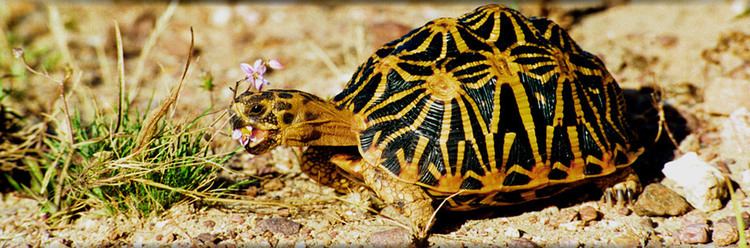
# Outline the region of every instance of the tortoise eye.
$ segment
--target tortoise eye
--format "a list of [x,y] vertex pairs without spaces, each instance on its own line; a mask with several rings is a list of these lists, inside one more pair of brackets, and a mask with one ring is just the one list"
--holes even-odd
[[254,105],[250,110],[250,114],[258,114],[262,113],[263,109],[263,107],[259,105]]

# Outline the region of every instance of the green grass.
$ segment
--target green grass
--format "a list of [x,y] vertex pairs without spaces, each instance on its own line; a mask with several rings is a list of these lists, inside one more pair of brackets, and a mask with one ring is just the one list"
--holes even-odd
[[[67,141],[65,132],[59,125],[63,120],[53,120],[52,131],[41,136],[42,147],[37,157],[31,157],[23,160],[23,164],[31,175],[31,180],[25,183],[16,181],[12,178],[7,178],[16,188],[41,200],[45,206],[45,211],[52,214],[102,205],[113,211],[137,212],[146,215],[166,209],[179,202],[190,199],[190,192],[204,192],[219,186],[214,184],[217,169],[231,157],[232,153],[218,154],[212,153],[204,137],[211,136],[207,129],[199,125],[204,116],[200,116],[187,123],[177,123],[167,120],[160,120],[153,135],[145,146],[139,148],[136,141],[144,126],[145,114],[124,114],[119,132],[113,133],[114,122],[110,116],[96,115],[91,122],[86,122],[79,112],[74,110],[71,120],[73,135],[73,145]],[[66,159],[71,160],[65,178],[59,169]],[[61,200],[55,203],[56,196]]]
[[[93,99],[75,95],[79,92],[68,88],[71,68],[57,68],[61,58],[59,53],[45,52],[25,52],[20,59],[27,71],[11,73],[15,80],[23,82],[41,79],[58,84],[57,90],[65,90],[65,94],[60,94],[57,103],[49,113],[35,113],[43,121],[14,130],[14,137],[21,137],[21,141],[11,143],[1,142],[5,150],[0,153],[0,159],[7,156],[14,158],[11,170],[2,170],[2,177],[12,188],[38,200],[51,223],[74,218],[75,214],[86,209],[107,209],[111,213],[125,213],[143,216],[158,213],[180,203],[200,200],[218,201],[238,185],[224,185],[217,182],[217,171],[236,151],[220,153],[212,151],[210,144],[218,133],[210,128],[215,123],[207,118],[211,106],[201,114],[184,121],[165,118],[173,109],[183,84],[192,56],[188,55],[183,75],[170,95],[154,110],[147,109],[142,112],[132,109],[128,102],[123,80],[124,76],[121,41],[118,28],[117,34],[119,77],[120,85],[115,109],[99,109]],[[5,103],[14,94],[12,85],[5,86],[5,79],[0,81],[3,91],[0,95],[0,104]],[[62,69],[66,72],[64,79],[55,79],[45,72]],[[213,89],[212,78],[203,78],[204,87],[210,94]],[[3,70],[12,71],[21,63],[11,63]],[[79,99],[80,103],[73,105],[68,103],[71,98]],[[16,177],[20,174],[28,175],[23,177]],[[84,115],[87,111],[95,114]]]

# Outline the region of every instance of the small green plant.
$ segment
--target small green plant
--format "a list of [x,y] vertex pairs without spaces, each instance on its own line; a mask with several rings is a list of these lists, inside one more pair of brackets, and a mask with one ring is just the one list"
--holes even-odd
[[[103,207],[114,212],[123,212],[146,215],[166,209],[180,202],[205,199],[214,190],[220,186],[216,181],[217,171],[235,152],[215,153],[210,148],[209,142],[215,134],[206,123],[205,117],[209,110],[185,123],[164,118],[173,107],[184,81],[191,56],[188,56],[188,62],[178,85],[156,110],[145,110],[145,114],[132,110],[121,86],[114,114],[101,114],[101,109],[95,109],[96,114],[91,118],[85,118],[78,109],[69,107],[65,91],[68,77],[57,81],[45,73],[38,72],[23,59],[23,49],[14,49],[14,54],[24,62],[28,71],[59,84],[61,111],[46,114],[46,121],[26,130],[26,143],[33,145],[34,150],[21,160],[22,169],[28,172],[30,179],[26,181],[18,181],[5,173],[5,179],[17,190],[22,191],[40,201],[44,212],[48,213],[53,221],[70,218],[74,212],[93,207]],[[116,32],[118,44],[118,64],[120,68],[120,83],[124,75],[118,27]]]

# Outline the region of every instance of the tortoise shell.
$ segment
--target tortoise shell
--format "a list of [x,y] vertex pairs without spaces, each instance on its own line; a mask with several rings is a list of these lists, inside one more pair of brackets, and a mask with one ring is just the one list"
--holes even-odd
[[603,177],[630,165],[642,151],[624,117],[624,100],[619,86],[597,57],[582,50],[561,27],[544,18],[527,18],[516,11],[499,5],[486,5],[458,18],[442,18],[434,20],[385,45],[374,53],[357,71],[341,93],[333,99],[335,104],[362,117],[367,127],[359,135],[360,150],[366,162],[383,167],[401,180],[423,186],[431,196],[438,198],[461,192],[459,196],[451,198],[449,202],[453,209],[468,209],[485,205],[506,205],[544,197],[589,179]]

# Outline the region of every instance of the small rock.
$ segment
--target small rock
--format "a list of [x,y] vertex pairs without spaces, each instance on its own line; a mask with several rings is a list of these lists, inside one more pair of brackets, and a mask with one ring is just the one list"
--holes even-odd
[[245,220],[242,216],[237,215],[233,215],[230,218],[231,223],[242,224],[246,221]]
[[218,241],[217,236],[210,233],[201,233],[195,238],[200,241],[204,244],[214,244]]
[[583,207],[579,209],[578,213],[581,219],[584,223],[589,223],[589,222],[598,220],[600,216],[600,213],[594,208],[590,206],[583,206]]
[[262,232],[269,231],[273,233],[281,233],[287,235],[293,235],[298,233],[301,227],[301,224],[288,220],[284,218],[270,218],[268,219],[262,220],[257,223],[257,231]]
[[211,220],[207,220],[203,222],[203,224],[205,227],[212,228],[216,225],[215,221]]
[[640,195],[633,206],[633,211],[640,216],[678,216],[684,214],[689,211],[691,207],[683,197],[661,184],[657,183],[653,183],[646,186],[644,190]]
[[692,224],[685,227],[679,232],[678,236],[681,242],[685,244],[704,244],[709,242],[709,226],[706,224]]
[[370,246],[377,247],[407,247],[412,246],[412,237],[410,233],[406,230],[402,228],[393,228],[393,229],[382,231],[376,232],[371,234],[367,241]]
[[[728,216],[724,218],[723,218],[716,222],[721,222],[726,223],[731,225],[735,228],[737,228],[737,224],[738,224],[735,216]],[[742,220],[744,225],[744,229],[747,230],[750,226],[750,213],[746,212],[742,212],[741,217],[742,215]]]
[[619,235],[615,237],[611,240],[611,244],[616,246],[619,247],[640,247],[641,245],[641,240],[635,235],[628,233],[624,233],[626,234]]
[[507,227],[504,232],[505,237],[510,238],[519,238],[521,237],[521,233],[518,229],[511,227]]
[[258,187],[254,186],[251,186],[246,189],[245,190],[245,195],[249,196],[250,197],[256,197],[258,195],[259,191]]
[[723,201],[728,195],[728,191],[726,187],[728,179],[716,168],[707,163],[701,159],[693,152],[689,152],[676,160],[666,163],[662,171],[666,177],[665,181],[670,181],[674,184],[667,183],[666,186],[673,185],[671,189],[683,196],[692,206],[705,212],[721,209],[723,206]]
[[535,223],[539,222],[539,217],[535,215],[532,215],[528,217],[528,221],[531,223]]
[[528,239],[524,238],[516,238],[511,240],[510,240],[507,247],[529,248],[535,248],[540,247],[539,245]]
[[712,239],[715,244],[721,246],[725,246],[733,244],[737,242],[739,238],[738,232],[731,224],[725,223],[719,222],[721,223],[716,223],[713,227]]
[[681,217],[680,219],[683,225],[688,226],[686,225],[699,224],[704,224],[708,225],[709,221],[705,213],[700,211],[693,211]]

